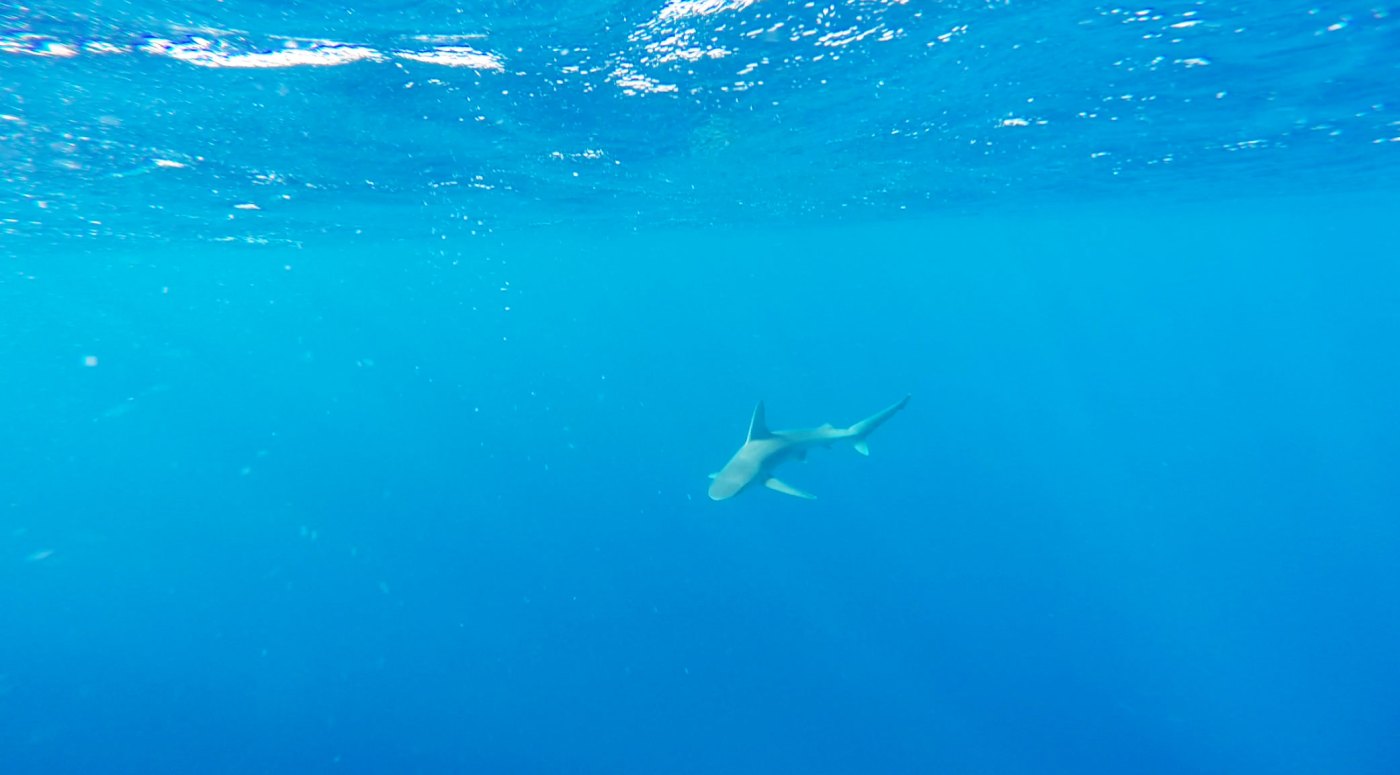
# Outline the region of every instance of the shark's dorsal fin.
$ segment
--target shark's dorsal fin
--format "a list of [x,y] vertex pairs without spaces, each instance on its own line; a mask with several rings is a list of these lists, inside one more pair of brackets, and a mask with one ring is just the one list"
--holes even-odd
[[767,429],[764,404],[761,400],[756,406],[752,419],[747,439],[751,441],[755,440],[770,438],[773,434]]

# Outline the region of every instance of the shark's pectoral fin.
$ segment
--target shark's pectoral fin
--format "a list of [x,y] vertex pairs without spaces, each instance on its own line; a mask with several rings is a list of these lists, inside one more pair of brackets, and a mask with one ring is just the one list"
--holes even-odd
[[854,443],[855,450],[862,455],[869,456],[870,453],[868,445],[865,440],[859,440]]
[[774,477],[768,479],[764,482],[765,486],[777,492],[805,499],[814,499],[817,497],[789,485]]

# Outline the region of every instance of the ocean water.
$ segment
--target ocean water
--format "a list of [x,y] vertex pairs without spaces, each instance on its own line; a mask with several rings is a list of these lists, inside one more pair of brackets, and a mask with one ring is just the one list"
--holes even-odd
[[[0,10],[0,773],[1268,773],[1390,775],[1400,768],[1400,7],[1384,2],[1180,2],[1120,6],[1069,1],[697,0],[331,3],[47,0]],[[841,442],[776,470],[810,502],[755,486],[724,502],[707,498],[708,479],[743,444],[757,400],[776,429],[850,424],[909,394],[910,405],[871,436],[868,459]]]

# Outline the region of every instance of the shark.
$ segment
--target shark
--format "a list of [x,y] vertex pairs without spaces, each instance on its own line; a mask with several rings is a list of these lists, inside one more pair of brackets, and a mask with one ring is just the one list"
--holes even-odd
[[758,483],[777,492],[809,500],[816,497],[784,482],[773,476],[773,469],[788,460],[804,460],[808,450],[816,446],[828,447],[839,441],[852,441],[857,452],[868,457],[869,449],[866,439],[876,429],[907,405],[911,397],[907,395],[896,403],[846,428],[838,428],[828,423],[816,428],[772,431],[767,426],[764,403],[759,401],[753,413],[746,441],[722,469],[710,475],[709,498],[717,501],[729,499]]

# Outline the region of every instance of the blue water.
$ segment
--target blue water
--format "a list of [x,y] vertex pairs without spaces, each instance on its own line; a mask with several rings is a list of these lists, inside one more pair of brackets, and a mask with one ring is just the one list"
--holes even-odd
[[[1387,3],[1198,2],[1119,7],[1073,2],[748,2],[744,0],[330,4],[235,0],[219,3],[55,1],[0,9],[0,773],[1375,773],[1400,773],[1400,22]],[[742,444],[756,400],[777,428],[853,423],[908,393],[910,406],[871,437],[869,459],[840,444],[777,470],[813,502],[762,489],[712,503],[707,478]]]

